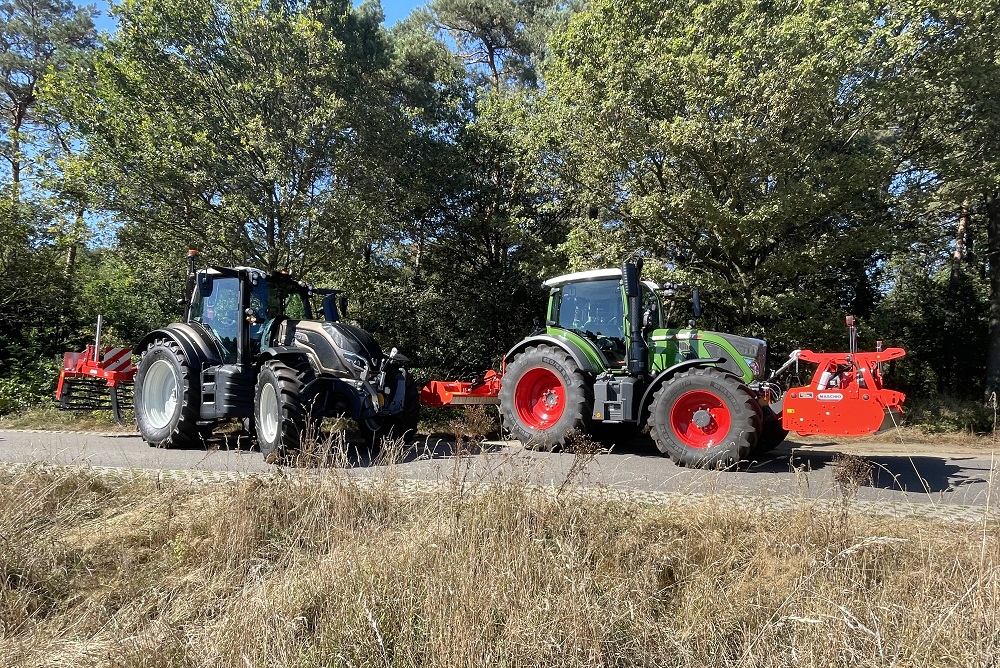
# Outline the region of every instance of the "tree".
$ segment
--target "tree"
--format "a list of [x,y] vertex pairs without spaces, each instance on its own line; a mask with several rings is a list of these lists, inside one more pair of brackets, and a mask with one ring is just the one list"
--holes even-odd
[[121,239],[141,250],[198,246],[217,259],[307,274],[329,258],[332,241],[345,241],[365,219],[368,194],[378,192],[380,163],[390,158],[394,147],[393,116],[400,116],[383,85],[389,65],[389,53],[377,4],[354,9],[349,0],[259,3],[248,0],[132,0],[119,8],[119,28],[89,68],[54,80],[48,95],[53,106],[66,115],[84,140],[101,207],[116,213],[122,221]]
[[[964,396],[995,392],[1000,363],[1000,282],[990,286],[995,254],[990,251],[991,204],[1000,176],[1000,156],[992,139],[1000,130],[1000,98],[998,94],[1000,41],[995,34],[996,8],[987,4],[931,1],[890,3],[883,9],[884,25],[877,76],[882,79],[881,101],[899,128],[893,150],[898,168],[891,187],[893,209],[901,234],[885,274],[888,296],[880,316],[894,336],[903,336],[910,353],[903,364],[905,375],[927,378],[928,389]],[[988,311],[999,318],[989,325]]]
[[579,224],[568,249],[577,266],[587,265],[605,248],[626,243],[664,253],[675,276],[702,286],[710,301],[714,324],[755,332],[789,348],[802,339],[818,343],[840,333],[841,312],[870,315],[875,301],[879,260],[893,234],[887,193],[893,177],[891,124],[877,95],[880,22],[878,10],[867,2],[803,3],[791,2],[733,3],[716,0],[598,0],[554,38],[552,63],[546,71],[548,97],[538,104],[546,117],[553,146],[546,157],[590,211]]
[[78,8],[68,0],[13,0],[0,3],[0,109],[0,123],[5,139],[2,144],[2,156],[9,169],[12,201],[19,202],[24,166],[36,133],[44,132],[53,122],[37,116],[38,86],[46,72],[66,70],[76,53],[94,47],[95,31],[92,19],[95,12],[92,7]]
[[0,203],[0,367],[0,414],[16,409],[44,397],[53,381],[53,361],[63,339],[78,326],[75,306],[65,299],[68,282],[62,261],[64,251],[58,231],[66,211],[33,166],[51,164],[47,150],[60,119],[44,113],[38,99],[40,81],[47,72],[63,72],[94,42],[93,8],[76,8],[72,3],[55,0],[16,0],[0,4],[0,171],[3,175]]

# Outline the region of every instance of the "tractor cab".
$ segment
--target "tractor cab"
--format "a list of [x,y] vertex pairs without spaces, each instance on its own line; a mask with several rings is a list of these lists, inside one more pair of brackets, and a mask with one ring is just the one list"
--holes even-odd
[[214,343],[224,364],[250,364],[269,344],[271,332],[276,331],[274,325],[286,319],[299,320],[311,320],[313,316],[309,297],[311,289],[283,274],[266,274],[261,270],[245,267],[211,267],[196,273],[186,320],[204,330]]
[[[543,284],[550,292],[547,326],[550,334],[582,339],[596,347],[601,356],[601,366],[610,369],[621,369],[627,366],[629,340],[628,299],[625,292],[621,269],[601,269],[568,274],[549,279]],[[663,326],[663,308],[656,291],[659,287],[649,280],[640,283],[642,317],[642,326],[647,329],[657,329]]]

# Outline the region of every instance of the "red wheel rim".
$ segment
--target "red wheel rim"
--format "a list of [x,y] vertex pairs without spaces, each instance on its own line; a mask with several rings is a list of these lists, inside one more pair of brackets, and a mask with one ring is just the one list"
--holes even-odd
[[670,412],[670,423],[675,436],[688,447],[699,449],[707,449],[720,443],[729,432],[732,420],[730,411],[723,401],[714,393],[703,390],[693,390],[682,395],[673,405]]
[[555,424],[564,413],[566,402],[566,393],[562,382],[558,376],[548,368],[538,367],[527,371],[518,381],[514,393],[514,401],[518,416],[525,425],[534,430],[544,430]]

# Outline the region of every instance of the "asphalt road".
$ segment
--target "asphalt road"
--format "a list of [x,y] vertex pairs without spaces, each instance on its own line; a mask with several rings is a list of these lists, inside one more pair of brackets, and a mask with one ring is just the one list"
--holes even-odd
[[[844,469],[833,460],[840,451],[858,455],[871,465],[871,478],[856,486],[847,481],[847,492],[862,502],[929,506],[934,508],[973,507],[992,516],[1000,505],[1000,451],[939,446],[924,444],[837,444],[814,440],[788,441],[766,459],[744,465],[738,471],[699,471],[678,467],[659,454],[649,439],[640,438],[591,459],[564,453],[527,452],[514,442],[497,442],[460,450],[452,440],[432,437],[410,444],[392,466],[392,475],[417,480],[453,480],[457,475],[467,482],[504,476],[535,484],[561,486],[568,480],[585,485],[652,493],[683,494],[733,494],[749,500],[843,499]],[[169,471],[257,475],[279,470],[237,438],[219,438],[198,449],[158,449],[147,446],[137,435],[0,431],[0,462],[19,464],[31,463]],[[360,443],[352,443],[347,447],[351,475],[383,475],[388,466],[366,455]]]

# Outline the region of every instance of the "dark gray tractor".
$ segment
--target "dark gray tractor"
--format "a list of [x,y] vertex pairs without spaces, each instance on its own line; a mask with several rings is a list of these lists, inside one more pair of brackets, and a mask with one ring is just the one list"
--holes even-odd
[[[384,437],[402,438],[416,429],[420,411],[418,387],[404,366],[409,361],[394,348],[387,356],[369,333],[340,320],[348,301],[339,291],[313,288],[285,274],[269,274],[254,268],[209,266],[196,271],[197,252],[190,251],[184,320],[149,333],[134,349],[142,353],[135,377],[134,396],[136,419],[143,438],[152,445],[163,447],[198,444],[222,419],[239,418],[255,437],[264,456],[297,449],[324,417],[346,417],[354,419],[369,443],[376,444]],[[323,319],[313,318],[312,298],[321,298]]]

